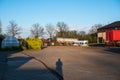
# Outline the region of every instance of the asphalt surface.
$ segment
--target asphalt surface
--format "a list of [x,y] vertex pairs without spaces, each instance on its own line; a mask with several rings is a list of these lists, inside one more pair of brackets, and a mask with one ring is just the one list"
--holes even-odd
[[20,52],[10,53],[10,55],[7,54],[7,66],[5,70],[4,76],[4,80],[120,80],[120,48],[112,48],[96,47],[84,48],[78,47],[74,47],[68,46],[70,47],[64,46],[50,46],[52,47],[48,47],[40,51],[41,50],[32,50],[24,51]]
[[[19,52],[9,51],[11,52],[4,52],[6,53],[3,53],[7,55],[6,60],[7,58],[7,62],[4,61],[4,64],[0,64],[1,68],[0,66],[0,75],[1,73],[0,77],[0,80],[58,80],[43,64],[36,60],[32,57],[30,57],[26,55],[25,55],[21,52],[17,51]],[[2,51],[1,54],[3,54]],[[5,57],[4,58],[5,60]]]
[[7,57],[5,52],[1,52],[3,53],[0,53],[0,80],[3,80],[6,70],[7,62],[7,58],[5,57]]

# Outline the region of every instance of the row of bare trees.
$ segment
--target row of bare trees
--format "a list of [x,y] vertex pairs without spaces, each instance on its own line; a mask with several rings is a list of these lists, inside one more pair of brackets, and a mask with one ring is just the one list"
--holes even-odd
[[[20,35],[22,30],[23,29],[19,26],[18,25],[15,21],[10,21],[6,31],[7,31],[6,34],[6,35],[15,36]],[[44,33],[45,35],[44,28],[42,26],[41,27],[39,23],[34,23],[36,24],[33,24],[30,30],[32,37],[43,37]],[[45,26],[47,27],[46,28],[47,34],[51,37],[53,37],[53,34],[55,34],[55,27],[54,29],[53,25],[49,24]],[[2,34],[2,24],[0,20],[0,34]]]
[[[45,28],[38,23],[33,24],[30,30],[32,37],[38,37],[36,38],[40,37],[44,37],[42,36],[47,34],[49,37],[50,38],[58,37],[69,38],[78,38],[79,40],[84,39],[90,40],[92,42],[96,42],[97,38],[97,29],[103,26],[101,24],[97,24],[93,25],[89,31],[89,33],[86,33],[85,31],[69,30],[69,27],[66,23],[62,22],[58,22],[56,26],[55,28],[55,26],[51,24],[47,24],[45,27]],[[19,26],[18,25],[15,21],[10,21],[8,26],[6,34],[9,35],[13,36],[20,35],[22,30],[23,29]],[[2,32],[2,24],[0,20],[0,35]]]

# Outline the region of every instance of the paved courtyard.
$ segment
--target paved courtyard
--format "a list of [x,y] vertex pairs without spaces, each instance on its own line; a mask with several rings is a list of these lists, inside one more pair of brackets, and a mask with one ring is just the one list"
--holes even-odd
[[45,48],[42,50],[31,50],[19,52],[4,52],[5,55],[6,53],[7,59],[6,64],[0,64],[1,65],[5,67],[0,67],[1,70],[2,68],[2,72],[0,72],[1,76],[0,79],[3,80],[120,80],[120,48],[112,48],[96,47],[84,48],[80,47],[64,46],[52,46]]

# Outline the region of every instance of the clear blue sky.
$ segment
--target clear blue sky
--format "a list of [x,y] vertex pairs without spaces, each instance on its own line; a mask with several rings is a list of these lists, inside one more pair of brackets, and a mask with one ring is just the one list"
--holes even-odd
[[120,20],[120,0],[0,0],[0,19],[2,22],[3,32],[5,32],[6,28],[9,24],[9,21],[14,20],[17,24],[23,28],[23,34],[21,35],[28,36],[29,32],[29,30],[33,24],[38,22],[39,23],[43,26],[44,26],[49,23],[53,24],[55,26],[58,21],[62,21],[66,23],[72,29],[79,30],[79,31],[83,30],[84,31],[88,31],[91,26],[95,24],[107,24],[116,21]]

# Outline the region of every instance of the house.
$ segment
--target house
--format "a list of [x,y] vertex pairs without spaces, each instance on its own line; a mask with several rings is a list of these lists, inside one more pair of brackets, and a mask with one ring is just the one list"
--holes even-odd
[[98,34],[97,32],[98,39],[97,37],[98,44],[99,43],[105,43],[106,41],[106,31],[109,30],[120,30],[120,21],[116,21],[116,22],[111,23],[102,27],[97,29]]

